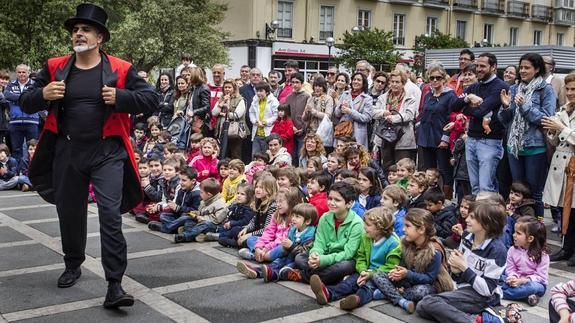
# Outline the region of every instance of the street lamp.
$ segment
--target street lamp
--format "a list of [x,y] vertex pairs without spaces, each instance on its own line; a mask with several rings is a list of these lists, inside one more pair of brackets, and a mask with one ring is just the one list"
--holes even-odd
[[266,23],[265,26],[265,39],[268,40],[270,39],[269,35],[274,33],[277,29],[279,27],[279,23],[277,20],[273,20],[270,24]]
[[354,33],[358,33],[363,30],[363,27],[357,26],[355,26],[351,29],[352,33],[356,34]]
[[331,49],[335,42],[334,38],[332,37],[327,37],[325,41],[325,43],[328,47],[328,68],[330,67],[331,59]]

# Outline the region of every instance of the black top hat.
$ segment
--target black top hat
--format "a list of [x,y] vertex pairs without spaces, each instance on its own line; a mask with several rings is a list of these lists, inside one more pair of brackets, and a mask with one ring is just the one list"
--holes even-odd
[[106,26],[108,16],[104,9],[100,7],[93,4],[89,4],[85,3],[77,6],[76,11],[76,16],[71,18],[67,19],[64,24],[67,30],[71,32],[77,23],[85,23],[97,27],[99,31],[103,33],[103,41],[106,42],[110,39],[110,34]]

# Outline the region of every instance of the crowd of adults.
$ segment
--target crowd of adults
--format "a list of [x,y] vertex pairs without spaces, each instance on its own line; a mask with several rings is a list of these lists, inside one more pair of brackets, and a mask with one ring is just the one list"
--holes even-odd
[[[155,86],[161,98],[157,116],[163,129],[168,129],[181,149],[189,147],[191,134],[196,133],[228,142],[222,155],[250,162],[254,154],[268,150],[267,139],[272,132],[279,132],[283,144],[291,155],[291,163],[295,166],[306,160],[301,157],[307,134],[318,134],[321,139],[317,144],[324,147],[322,159],[335,148],[338,137],[353,137],[357,143],[368,149],[380,170],[384,172],[399,160],[407,157],[416,160],[420,171],[436,167],[442,175],[444,193],[450,198],[454,189],[458,196],[483,191],[498,191],[507,197],[511,181],[523,181],[530,185],[536,204],[536,215],[543,216],[544,203],[563,207],[564,170],[572,154],[568,139],[573,126],[570,122],[569,82],[573,75],[566,76],[566,82],[554,75],[555,64],[552,57],[529,53],[519,57],[518,66],[505,66],[502,78],[498,77],[497,57],[490,53],[482,53],[477,57],[466,48],[459,54],[459,71],[450,77],[441,63],[430,62],[424,76],[416,77],[407,65],[400,63],[389,73],[374,70],[367,61],[359,61],[351,76],[332,65],[325,74],[310,74],[306,80],[300,72],[298,61],[286,61],[283,75],[273,70],[264,75],[260,69],[241,66],[238,78],[226,78],[224,64],[211,66],[211,83],[207,79],[205,70],[194,65],[189,55],[181,55],[181,65],[175,69],[175,81],[171,73],[160,73]],[[34,82],[30,77],[30,67],[23,64],[15,68],[16,80],[10,81],[7,72],[0,73],[2,111],[0,119],[0,142],[6,142],[17,162],[25,157],[25,141],[37,138],[42,120],[42,113],[26,114],[19,108],[18,96]],[[147,121],[149,115],[133,116],[134,124]],[[551,158],[556,146],[563,154]],[[554,218],[558,224],[560,210],[554,210]],[[562,119],[560,111],[566,111],[568,116]],[[459,149],[463,155],[453,154]],[[544,191],[546,180],[550,186]]]

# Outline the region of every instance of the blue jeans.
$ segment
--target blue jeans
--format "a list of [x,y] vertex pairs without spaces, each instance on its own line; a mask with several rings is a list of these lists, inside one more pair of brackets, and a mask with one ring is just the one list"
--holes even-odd
[[496,174],[497,166],[502,157],[504,152],[501,139],[491,139],[475,138],[469,137],[466,142],[466,160],[468,168],[468,172],[473,194],[477,194],[483,191],[497,192],[498,183],[497,185]]
[[212,232],[216,232],[218,225],[212,222],[208,221],[204,221],[196,224],[192,222],[186,222],[184,226],[184,232],[183,234],[186,240],[194,240],[196,236],[203,233]]
[[512,300],[523,300],[527,299],[530,295],[534,294],[540,297],[544,295],[546,290],[546,286],[538,282],[533,282],[533,281],[516,287],[512,287],[505,283],[502,286],[503,295],[503,299]]
[[532,196],[535,201],[535,212],[536,216],[543,216],[544,210],[542,199],[543,191],[545,184],[547,173],[547,157],[546,153],[527,156],[519,156],[517,158],[511,154],[508,154],[508,158],[512,177],[514,181],[520,181],[527,182],[531,188]]
[[31,182],[28,177],[29,176],[21,175],[19,176],[18,177],[18,185],[22,185],[25,184],[32,188],[32,186]]
[[[294,150],[292,154],[292,159],[294,166],[299,163],[299,157],[302,146],[303,148],[305,135],[297,135],[299,136],[294,136]],[[299,165],[299,167],[306,167],[306,165]]]
[[360,301],[360,305],[364,305],[370,302],[373,298],[373,293],[377,288],[370,278],[362,287],[358,286],[357,281],[360,275],[356,272],[337,284],[335,285],[326,286],[329,292],[329,300],[334,301],[343,298],[348,295],[355,294],[359,297]]
[[24,153],[23,148],[24,144],[31,139],[38,139],[38,129],[39,125],[30,123],[20,123],[16,124],[9,124],[9,129],[10,137],[12,148],[12,156],[19,162],[24,157]]
[[160,220],[162,224],[161,232],[168,233],[175,233],[180,226],[184,226],[188,222],[192,222],[197,223],[190,216],[186,215],[178,215],[171,213],[160,213]]

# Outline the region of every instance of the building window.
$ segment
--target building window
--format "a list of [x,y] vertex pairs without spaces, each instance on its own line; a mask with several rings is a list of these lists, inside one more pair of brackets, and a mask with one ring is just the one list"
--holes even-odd
[[293,2],[289,1],[278,1],[278,8],[277,21],[279,22],[279,26],[275,33],[278,38],[291,38],[292,36],[293,9]]
[[320,32],[319,39],[324,40],[329,37],[333,37],[334,31],[334,20],[335,6],[321,6],[320,11]]
[[359,10],[358,13],[358,22],[357,26],[367,28],[371,27],[371,11],[367,10]]
[[509,42],[509,46],[517,46],[518,32],[519,28],[515,27],[511,27],[510,30]]
[[426,34],[431,36],[437,30],[438,22],[438,18],[434,17],[427,17],[426,32]]
[[483,37],[486,42],[491,45],[493,44],[493,24],[484,24],[484,30]]
[[564,33],[557,33],[556,42],[557,46],[564,46]]
[[533,41],[533,45],[537,45],[535,46],[541,45],[542,33],[542,31],[540,30],[535,30],[534,32]]
[[456,37],[461,39],[464,40],[465,40],[466,32],[466,21],[457,20],[456,25]]
[[404,46],[405,44],[405,24],[406,16],[402,14],[395,14],[394,16],[393,29],[393,44],[396,45]]

